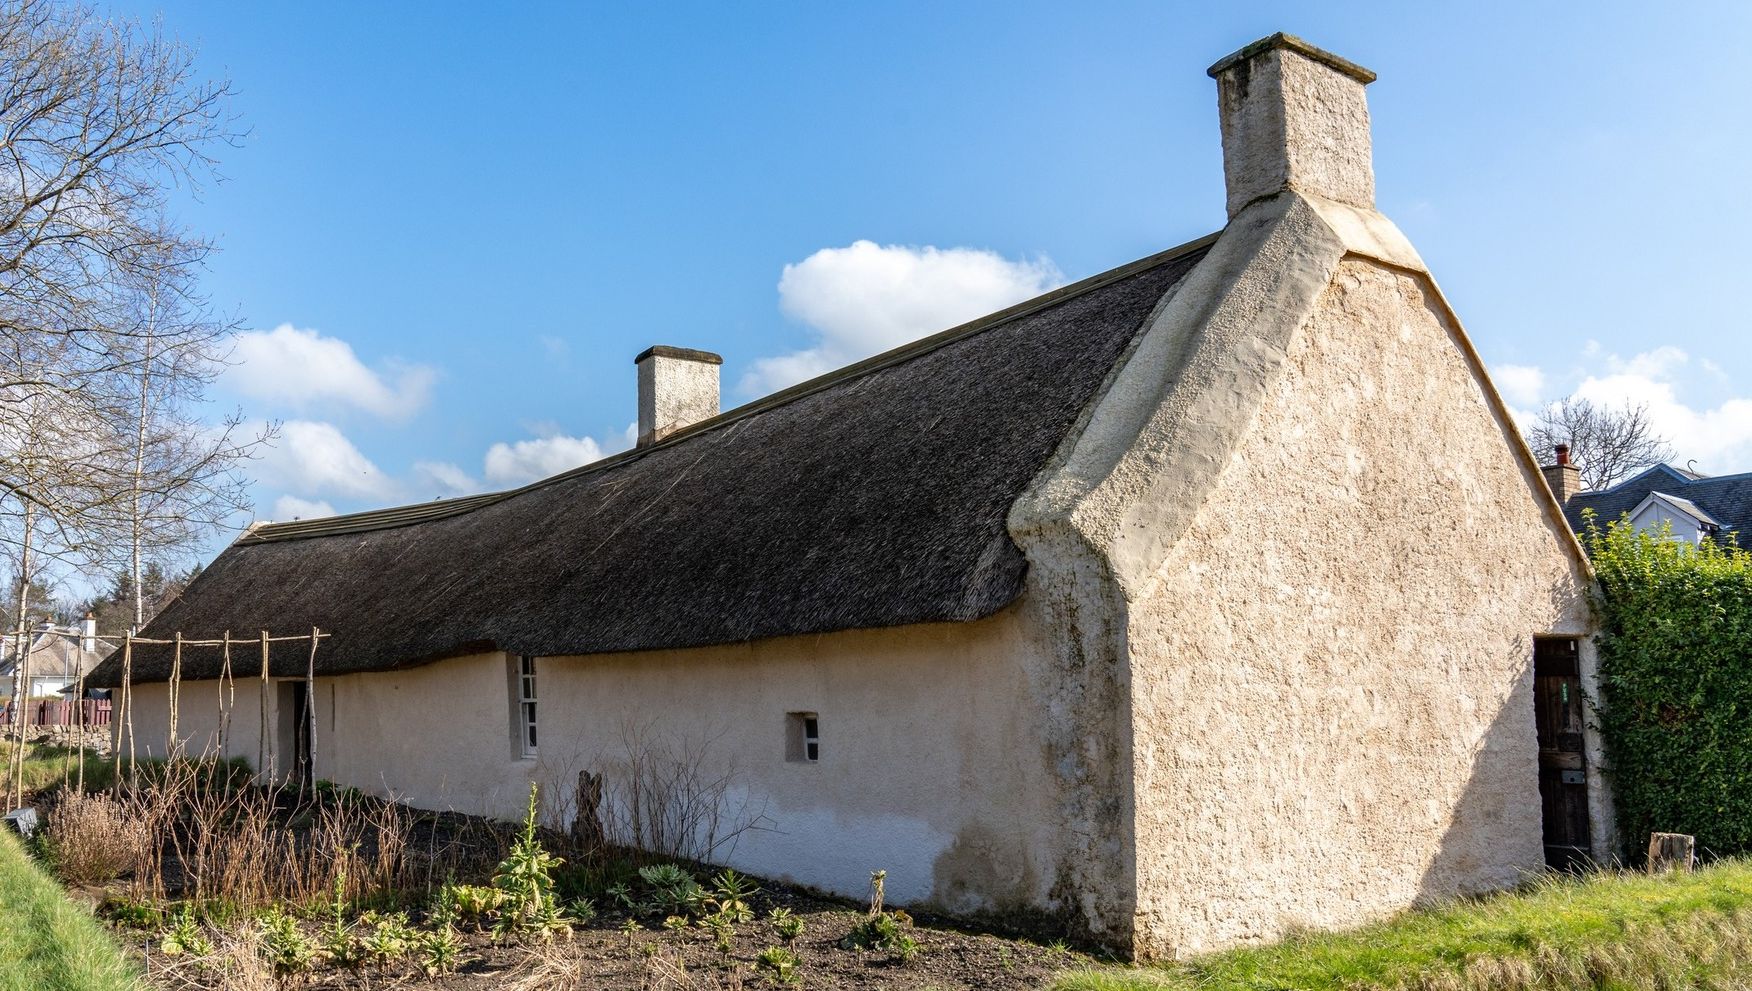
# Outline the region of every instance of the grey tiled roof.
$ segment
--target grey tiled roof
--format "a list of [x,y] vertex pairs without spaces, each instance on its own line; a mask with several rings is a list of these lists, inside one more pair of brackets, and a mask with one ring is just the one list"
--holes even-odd
[[1570,499],[1565,507],[1565,516],[1578,534],[1585,534],[1582,516],[1584,510],[1592,509],[1601,526],[1632,511],[1652,493],[1658,492],[1675,499],[1689,502],[1719,522],[1724,537],[1730,533],[1742,534],[1740,546],[1752,546],[1752,473],[1710,477],[1697,475],[1662,463],[1608,489],[1580,493]]

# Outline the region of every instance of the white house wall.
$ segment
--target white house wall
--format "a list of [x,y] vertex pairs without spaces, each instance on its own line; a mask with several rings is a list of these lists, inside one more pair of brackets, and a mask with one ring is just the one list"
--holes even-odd
[[[857,897],[868,890],[871,870],[886,870],[889,900],[955,910],[1051,908],[1064,840],[1054,804],[1057,791],[1039,735],[1030,669],[1040,654],[1020,608],[984,620],[769,640],[734,646],[538,660],[539,757],[516,756],[507,656],[475,655],[402,671],[316,679],[316,776],[428,808],[512,818],[521,814],[532,780],[545,786],[544,813],[562,827],[574,811],[573,794],[580,769],[606,773],[611,796],[632,751],[702,752],[701,774],[728,780],[723,833],[741,832],[712,853],[715,859],[748,871]],[[213,682],[184,683],[178,730],[193,753],[218,744],[219,711]],[[162,756],[169,721],[165,685],[134,686],[134,723],[141,756]],[[257,762],[258,682],[238,684],[226,752]],[[786,716],[794,711],[819,714],[822,752],[816,764],[787,760]],[[286,771],[288,742],[270,728],[270,760]],[[270,699],[270,727],[279,727],[278,694]]]

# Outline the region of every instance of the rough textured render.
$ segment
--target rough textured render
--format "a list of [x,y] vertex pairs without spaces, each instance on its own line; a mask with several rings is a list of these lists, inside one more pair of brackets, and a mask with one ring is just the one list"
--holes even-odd
[[638,380],[638,412],[637,443],[641,446],[657,442],[686,427],[718,415],[720,402],[720,356],[706,352],[658,346],[647,350],[636,360]]
[[1217,79],[1229,216],[1233,217],[1248,203],[1287,188],[1367,209],[1374,205],[1370,120],[1363,89],[1374,74],[1279,34],[1218,63],[1210,72]]
[[1134,709],[1138,942],[1167,954],[1280,936],[1292,928],[1352,925],[1427,900],[1504,887],[1543,865],[1530,658],[1534,633],[1585,633],[1588,619],[1575,564],[1558,539],[1528,540],[1553,526],[1513,450],[1514,440],[1486,399],[1425,280],[1354,257],[1341,263],[1311,317],[1290,340],[1283,367],[1189,529],[1132,607],[1129,629]]

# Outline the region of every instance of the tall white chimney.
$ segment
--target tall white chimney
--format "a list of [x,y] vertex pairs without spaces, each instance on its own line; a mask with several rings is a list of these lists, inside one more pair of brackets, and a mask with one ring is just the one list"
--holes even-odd
[[96,652],[98,646],[97,621],[93,613],[88,612],[80,624],[81,638],[80,644],[81,650],[89,653]]
[[1249,45],[1217,62],[1207,71],[1218,83],[1228,214],[1232,218],[1251,202],[1289,189],[1366,209],[1374,207],[1374,184],[1369,114],[1363,88],[1377,77],[1371,71],[1286,34],[1278,33]]
[[635,358],[638,377],[638,410],[637,447],[643,447],[655,443],[682,429],[719,413],[719,374],[722,357],[710,352],[659,345],[647,349]]

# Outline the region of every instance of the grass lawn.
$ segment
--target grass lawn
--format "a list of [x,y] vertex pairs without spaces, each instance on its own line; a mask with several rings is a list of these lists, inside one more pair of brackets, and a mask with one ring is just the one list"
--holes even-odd
[[1053,991],[1210,991],[1414,989],[1432,991],[1494,991],[1504,989],[1624,990],[1752,987],[1752,861],[1726,861],[1689,875],[1601,874],[1585,880],[1545,880],[1523,891],[1406,914],[1396,919],[1342,934],[1309,934],[1264,947],[1230,951],[1175,964],[1144,967],[1097,967],[1061,975]]
[[[113,761],[88,750],[58,746],[32,745],[26,754],[24,770],[24,790],[27,795],[61,784],[65,776],[66,780],[77,780],[78,761],[84,761],[84,782],[87,790],[95,790],[107,787],[113,779]],[[6,784],[10,781],[11,757],[15,744],[0,741],[0,795],[4,794]]]
[[30,858],[15,836],[0,830],[0,991],[120,991],[137,987],[131,968],[115,943],[95,919],[68,900],[59,886]]

